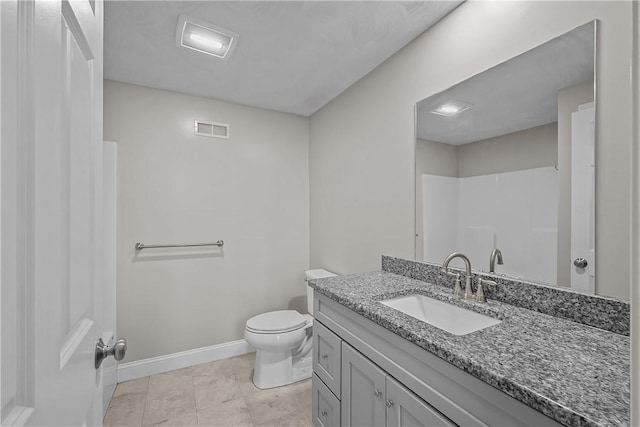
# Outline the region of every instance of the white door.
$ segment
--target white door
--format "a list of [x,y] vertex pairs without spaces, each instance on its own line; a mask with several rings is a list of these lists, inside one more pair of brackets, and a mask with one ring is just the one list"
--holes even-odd
[[571,288],[591,292],[595,292],[595,145],[595,114],[592,102],[580,106],[578,111],[572,113],[571,136],[571,261]]
[[0,5],[2,103],[0,110],[1,152],[2,284],[2,425],[100,425],[102,421],[102,372],[93,365],[96,340],[104,334],[102,299],[104,267],[102,187],[102,2],[98,0],[47,0],[27,1],[3,0]]
[[[104,248],[104,262],[105,268],[102,283],[103,288],[101,305],[103,309],[102,323],[104,332],[103,337],[104,343],[110,346],[115,345],[116,316],[116,225],[117,149],[117,143],[105,141],[103,147],[103,186],[103,207],[102,211],[104,215],[102,219],[104,241],[101,247]],[[102,362],[103,398],[103,415],[106,413],[117,384],[117,364],[115,358],[108,358]]]

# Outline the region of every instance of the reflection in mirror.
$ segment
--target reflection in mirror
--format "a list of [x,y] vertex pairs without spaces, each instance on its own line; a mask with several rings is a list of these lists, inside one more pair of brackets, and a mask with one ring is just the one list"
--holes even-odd
[[595,292],[595,153],[595,81],[594,70],[596,21],[593,21],[417,103],[416,184],[416,252],[418,260],[441,263],[450,252],[460,251],[470,257],[473,269],[541,283],[557,284],[588,292]]

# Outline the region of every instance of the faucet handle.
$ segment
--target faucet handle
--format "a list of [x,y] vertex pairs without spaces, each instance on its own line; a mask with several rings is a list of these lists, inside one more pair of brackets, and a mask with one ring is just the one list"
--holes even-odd
[[493,281],[488,280],[484,280],[480,278],[478,278],[477,288],[476,293],[474,299],[476,302],[485,303],[486,301],[486,297],[484,291],[484,285],[491,286],[497,286],[497,283]]
[[443,275],[450,277],[455,277],[454,287],[453,294],[456,296],[462,297],[464,294],[463,290],[462,292],[461,281],[461,277],[460,273],[452,272],[447,269],[443,268],[440,270]]
[[[455,280],[453,294],[456,296],[461,297],[465,294],[464,293],[462,289],[461,284],[460,274],[458,273],[459,274],[455,274],[456,279]],[[452,276],[454,274],[448,273]]]

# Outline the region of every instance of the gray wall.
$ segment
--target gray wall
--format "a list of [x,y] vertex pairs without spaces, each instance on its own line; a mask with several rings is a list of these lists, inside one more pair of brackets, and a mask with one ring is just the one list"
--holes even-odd
[[455,177],[466,177],[515,171],[557,165],[558,159],[558,122],[548,124],[462,145],[453,145],[421,139],[417,139],[416,148],[416,176],[427,174]]
[[459,177],[459,165],[458,160],[459,150],[458,146],[427,140],[421,139],[417,139],[416,148],[416,176],[419,180],[420,175],[425,174],[454,177]]
[[[110,81],[104,81],[104,137],[118,143],[118,255],[117,304],[118,334],[129,340],[126,362],[242,339],[245,321],[251,316],[271,310],[291,308],[306,312],[306,290],[303,273],[308,267],[309,255],[308,118]],[[225,240],[222,254],[215,249],[148,249],[135,254],[134,243],[205,242]],[[230,124],[230,140],[194,136],[194,119]]]
[[468,177],[530,169],[557,165],[557,124],[556,122],[520,131],[463,145],[457,147],[459,177]]
[[597,182],[597,293],[629,300],[630,263],[620,262],[619,252],[630,248],[631,139],[632,117],[630,108],[619,109],[620,105],[631,105],[632,91],[629,75],[632,47],[631,2],[524,2],[466,2],[440,22],[329,103],[310,118],[311,266],[347,273],[380,269],[380,254],[409,258],[415,257],[415,142],[414,109],[415,103],[568,31],[593,19],[600,19],[598,43]]

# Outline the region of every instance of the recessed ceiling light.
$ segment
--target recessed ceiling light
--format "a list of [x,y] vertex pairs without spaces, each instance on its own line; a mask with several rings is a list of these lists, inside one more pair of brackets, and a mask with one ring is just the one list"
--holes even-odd
[[201,45],[209,48],[218,50],[222,49],[225,45],[221,41],[215,40],[206,36],[201,35],[193,33],[189,35],[190,40]]
[[462,112],[470,108],[471,106],[467,104],[457,101],[449,101],[434,109],[430,111],[431,113],[446,116],[453,116]]
[[235,33],[210,23],[185,15],[180,15],[178,21],[176,32],[176,46],[183,47],[223,59],[228,59],[236,44],[239,36]]

